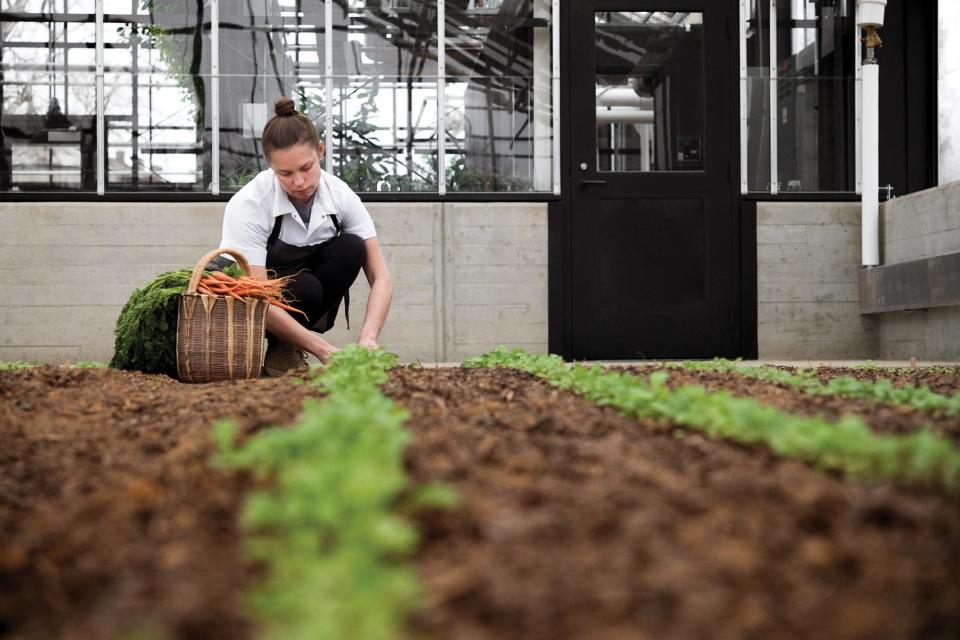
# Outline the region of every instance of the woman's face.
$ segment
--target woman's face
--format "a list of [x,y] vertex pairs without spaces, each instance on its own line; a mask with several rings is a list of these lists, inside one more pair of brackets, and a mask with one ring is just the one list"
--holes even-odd
[[320,164],[323,154],[323,143],[321,142],[316,148],[306,143],[296,145],[283,149],[275,149],[270,152],[268,161],[285,191],[290,198],[299,202],[306,202],[312,196],[319,184],[320,176]]

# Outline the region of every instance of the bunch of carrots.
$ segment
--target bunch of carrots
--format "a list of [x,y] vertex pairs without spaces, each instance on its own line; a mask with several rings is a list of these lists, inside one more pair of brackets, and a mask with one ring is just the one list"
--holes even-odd
[[214,296],[229,296],[237,299],[252,298],[262,299],[273,305],[290,312],[295,312],[307,316],[304,312],[289,305],[284,296],[284,290],[290,279],[289,277],[274,278],[265,280],[247,276],[232,277],[220,271],[213,271],[201,278],[197,288],[198,293]]

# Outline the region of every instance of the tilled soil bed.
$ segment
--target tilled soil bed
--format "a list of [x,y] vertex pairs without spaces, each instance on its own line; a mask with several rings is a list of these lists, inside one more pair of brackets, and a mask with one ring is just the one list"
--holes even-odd
[[[668,372],[668,385],[672,388],[683,385],[701,386],[711,390],[725,390],[738,397],[752,398],[763,404],[776,407],[786,412],[801,415],[819,415],[835,421],[846,414],[860,416],[875,433],[907,434],[920,429],[927,429],[960,444],[960,416],[947,416],[904,406],[879,404],[867,399],[847,398],[829,395],[811,395],[787,384],[771,382],[735,373],[651,365],[613,369],[646,378],[654,371]],[[820,368],[818,374],[823,382],[845,374],[866,380],[889,379],[897,386],[905,385],[920,386],[935,379],[934,387],[939,388],[944,395],[952,395],[960,382],[960,373],[956,372],[951,375],[940,372],[926,376],[912,372],[906,375],[877,369],[861,370],[852,369]],[[859,372],[867,375],[856,376]]]
[[[416,559],[425,587],[425,604],[411,622],[410,638],[960,638],[960,501],[929,492],[856,484],[754,448],[709,440],[666,425],[636,421],[554,389],[527,375],[508,370],[394,370],[384,391],[411,410],[407,468],[414,482],[444,480],[462,495],[458,508],[419,514],[422,541]],[[45,368],[0,372],[0,635],[12,638],[115,638],[136,629],[153,629],[177,638],[250,638],[256,632],[236,602],[240,592],[258,578],[257,568],[243,559],[236,517],[249,482],[243,475],[211,469],[209,427],[218,417],[235,417],[243,433],[294,422],[301,400],[317,391],[290,378],[189,387],[161,377],[102,370]]]
[[[953,395],[960,392],[960,368],[952,366],[942,366],[922,368],[892,368],[871,366],[873,367],[819,367],[815,370],[818,378],[823,381],[838,377],[851,377],[867,381],[876,381],[882,379],[890,380],[896,386],[911,386],[920,387],[925,386],[937,393],[948,395]],[[788,366],[784,369],[791,370]]]

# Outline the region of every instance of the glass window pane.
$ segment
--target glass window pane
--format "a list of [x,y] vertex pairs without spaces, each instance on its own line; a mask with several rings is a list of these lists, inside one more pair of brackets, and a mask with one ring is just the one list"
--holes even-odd
[[6,72],[3,84],[4,109],[1,122],[3,130],[3,161],[0,165],[0,184],[4,190],[44,191],[61,190],[96,190],[96,120],[90,109],[95,108],[95,75],[70,73],[69,82],[64,74],[47,74],[36,72]]
[[[333,172],[358,191],[420,191],[437,189],[436,3],[425,2],[365,2],[352,0],[331,6],[334,20],[332,102],[330,106],[333,125],[331,149]],[[231,19],[246,25],[234,35],[221,28],[221,188],[226,191],[237,189],[266,166],[259,140],[264,122],[272,115],[273,103],[281,95],[293,96],[300,110],[313,120],[323,136],[326,122],[326,73],[324,4],[318,1],[291,0],[281,3],[253,4],[253,11],[239,7]],[[221,27],[228,20],[221,10]]]
[[745,31],[746,37],[746,78],[740,80],[745,83],[746,94],[747,132],[747,187],[749,191],[769,192],[771,187],[770,176],[770,78],[769,61],[770,55],[769,0],[748,0]]
[[596,109],[597,171],[607,172],[703,171],[704,144],[703,57],[703,22],[701,13],[679,12],[597,12],[595,16],[596,28]]
[[260,139],[265,122],[273,113],[274,102],[281,96],[292,96],[297,103],[297,108],[313,120],[322,136],[324,115],[321,109],[326,61],[324,47],[324,2],[320,0],[250,0],[250,2],[219,2],[220,34],[220,185],[223,192],[236,191],[268,166],[262,154]]
[[107,191],[207,191],[212,177],[210,150],[212,119],[210,112],[210,37],[202,28],[209,19],[209,11],[202,0],[186,0],[181,2],[145,4],[136,0],[117,0],[104,7],[111,10],[105,18],[105,36],[108,46],[104,53],[104,90],[106,185]]
[[[149,15],[150,11],[148,4],[150,3],[143,0],[103,0],[103,9],[105,14]],[[164,11],[168,8],[164,6]]]
[[86,13],[91,14],[95,13],[95,0],[0,0],[0,10],[7,12],[38,13]]
[[804,0],[790,0],[777,4],[777,69],[777,154],[779,187],[781,191],[851,191],[855,189],[854,142],[855,120],[854,50],[853,43],[855,14],[852,0],[827,3]]
[[357,191],[376,192],[416,192],[437,190],[437,83],[434,78],[424,79],[371,78],[364,76],[335,78],[333,101],[333,172]]
[[527,0],[505,3],[500,0],[470,0],[466,3],[446,1],[445,47],[446,55],[445,117],[447,189],[452,192],[475,191],[552,191],[551,44],[551,3],[544,0]]
[[[54,191],[59,190],[96,190],[96,118],[95,79],[92,64],[94,25],[86,22],[95,9],[93,0],[38,2],[27,0],[0,0],[0,8],[22,18],[0,22],[2,54],[2,71],[0,75],[0,130],[0,190]],[[30,15],[41,12],[47,16],[40,22]]]
[[140,190],[145,191],[206,191],[209,187],[209,132],[204,132],[197,124],[203,107],[193,98],[195,77],[177,76],[163,73],[105,74],[105,122],[108,189],[114,191]]
[[743,80],[746,84],[747,130],[747,189],[752,192],[769,192],[771,187],[770,176],[770,91],[771,87],[768,73],[765,77],[750,76]]
[[[238,188],[266,166],[258,143],[262,127],[279,95],[291,95],[322,132],[328,107],[333,120],[331,155],[335,172],[359,191],[435,191],[438,186],[438,90],[446,90],[447,186],[452,191],[551,190],[554,162],[551,110],[550,0],[469,0],[449,5],[446,28],[448,83],[438,82],[437,7],[436,0],[345,0],[333,4],[332,104],[327,105],[324,0],[245,0],[237,3],[220,1],[220,181],[224,192]],[[107,190],[208,190],[211,180],[211,58],[208,1],[103,0],[105,149]],[[95,0],[0,0],[0,10],[23,19],[4,20],[0,124],[4,128],[0,188],[94,189],[96,183]],[[70,136],[47,125],[62,117]],[[29,16],[38,12],[51,19],[37,22]]]
[[418,0],[349,0],[334,5],[333,82],[333,133],[332,143],[333,171],[356,191],[436,191],[438,187],[437,154],[437,2]]

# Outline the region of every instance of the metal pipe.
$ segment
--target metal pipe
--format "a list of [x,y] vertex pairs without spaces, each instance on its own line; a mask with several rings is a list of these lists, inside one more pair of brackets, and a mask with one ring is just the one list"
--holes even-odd
[[864,32],[863,40],[866,47],[866,56],[861,65],[862,81],[861,93],[862,195],[861,245],[862,253],[862,266],[869,267],[880,265],[879,235],[879,66],[875,52],[883,44],[877,33],[877,28],[882,26],[886,0],[857,0],[857,24]]
[[651,160],[650,147],[652,135],[652,125],[646,124],[642,125],[635,125],[635,128],[639,130],[641,141],[641,165],[640,170],[643,172],[649,172],[651,169]]
[[606,108],[598,106],[596,109],[596,120],[597,124],[605,124],[616,123],[651,124],[655,122],[655,112],[651,110],[637,108],[625,107]]
[[632,88],[623,86],[624,87],[596,87],[596,106],[613,107],[617,106],[634,107],[649,109],[653,109],[653,98],[640,96]]
[[855,126],[854,130],[855,162],[855,194],[862,194],[862,70],[862,50],[859,29],[855,29],[853,46],[855,50],[854,61],[854,72]]
[[551,18],[552,36],[552,82],[553,140],[553,190],[555,195],[561,195],[560,162],[560,154],[561,150],[560,139],[560,15],[560,0],[552,0],[552,14]]
[[211,18],[211,91],[212,119],[211,154],[211,193],[218,196],[220,192],[220,88],[219,65],[219,0],[211,0],[210,4]]
[[445,90],[446,72],[445,49],[446,45],[445,30],[445,1],[437,2],[438,40],[437,62],[438,66],[437,89],[437,158],[438,196],[446,196],[445,151]]
[[325,25],[324,36],[325,74],[325,136],[325,169],[328,173],[332,172],[333,107],[333,21],[332,0],[327,0],[324,4],[324,15]]
[[740,0],[739,5],[739,87],[740,103],[740,190],[743,195],[749,191],[748,178],[748,76],[746,39],[747,9],[746,0]]
[[769,11],[769,95],[770,111],[769,115],[770,155],[770,194],[779,194],[778,141],[778,96],[777,87],[778,81],[777,54],[777,7],[776,0],[770,0]]
[[97,195],[104,195],[106,179],[105,150],[105,126],[104,113],[105,109],[104,72],[104,15],[103,0],[96,0],[95,4],[96,16],[95,72],[96,94],[96,140],[97,156],[96,167]]
[[862,129],[862,266],[875,266],[880,264],[879,257],[879,173],[878,169],[879,151],[879,66],[873,56],[872,48],[867,48],[868,53],[862,67]]

